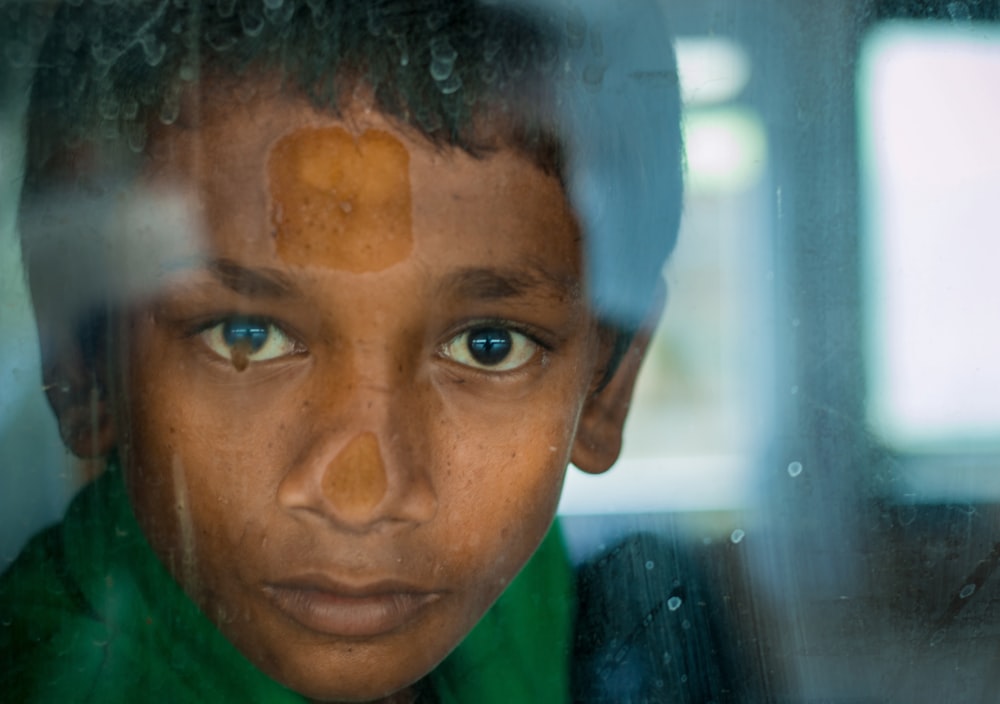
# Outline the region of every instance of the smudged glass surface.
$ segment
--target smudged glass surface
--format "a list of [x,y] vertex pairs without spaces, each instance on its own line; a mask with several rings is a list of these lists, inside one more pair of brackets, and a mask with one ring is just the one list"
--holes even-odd
[[[635,207],[637,197],[653,202],[665,113],[636,97],[672,84],[683,98],[684,204],[677,246],[663,270],[667,311],[653,337],[632,403],[621,456],[612,471],[595,477],[570,467],[558,510],[576,585],[576,627],[566,656],[574,700],[585,702],[988,702],[997,693],[1000,434],[996,262],[1000,45],[997,8],[986,1],[863,0],[815,5],[792,0],[663,2],[647,12],[595,2],[541,3],[559,50],[494,42],[488,26],[471,24],[455,32],[447,10],[426,12],[418,43],[389,3],[366,5],[356,26],[387,48],[371,74],[391,77],[418,70],[433,94],[404,119],[426,133],[457,133],[478,86],[502,86],[534,71],[555,78],[556,95],[505,95],[510,105],[571,126],[559,174],[584,234],[588,292],[604,320],[639,325],[649,302],[616,283],[631,277],[614,232],[669,226],[671,214]],[[108,180],[88,184],[87,199],[53,198],[37,217],[56,225],[51,300],[72,308],[113,291],[127,302],[147,296],[154,272],[140,264],[110,281],[88,262],[112,262],[141,235],[150,261],[183,249],[196,227],[175,195],[150,186],[140,207],[120,207],[114,228],[98,215],[116,204],[111,196],[163,129],[190,128],[189,87],[204,85],[197,55],[203,48],[238,65],[243,48],[303,24],[325,31],[337,22],[331,5],[320,2],[218,0],[186,15],[169,2],[150,3],[94,36],[69,26],[63,39],[68,56],[85,45],[94,73],[65,87],[66,95],[87,95],[87,120],[115,150]],[[70,498],[104,469],[102,463],[67,453],[46,399],[38,340],[18,239],[27,96],[50,18],[47,4],[0,0],[0,539],[0,565],[11,563],[33,532],[60,518]],[[122,71],[169,77],[160,87],[117,96],[107,83]],[[199,29],[198,11],[233,20],[227,31]],[[238,86],[235,110],[256,100],[263,84]],[[324,56],[301,57],[319,65],[346,50],[332,32]],[[664,71],[658,58],[673,45],[677,72]],[[317,79],[308,87],[325,100],[334,87]],[[511,13],[534,11],[539,2],[508,2]],[[506,329],[487,319],[478,323],[481,334]],[[652,28],[649,17],[663,15],[668,29]]]

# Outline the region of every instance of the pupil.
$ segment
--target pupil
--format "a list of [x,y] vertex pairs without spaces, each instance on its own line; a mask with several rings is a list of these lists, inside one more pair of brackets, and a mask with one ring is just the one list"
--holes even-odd
[[470,332],[467,345],[472,357],[481,364],[488,365],[496,365],[509,355],[512,344],[511,334],[507,331],[499,328],[484,328]]
[[233,320],[226,323],[223,333],[226,344],[232,347],[241,344],[245,345],[249,344],[250,350],[254,352],[259,351],[266,341],[268,336],[268,325],[250,320]]

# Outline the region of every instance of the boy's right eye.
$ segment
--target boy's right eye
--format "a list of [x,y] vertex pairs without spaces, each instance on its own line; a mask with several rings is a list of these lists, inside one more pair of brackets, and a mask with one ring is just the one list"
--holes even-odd
[[233,363],[240,372],[251,362],[263,362],[303,352],[302,345],[288,335],[275,324],[264,318],[241,316],[235,316],[219,322],[205,329],[200,333],[200,337],[211,351],[220,357]]

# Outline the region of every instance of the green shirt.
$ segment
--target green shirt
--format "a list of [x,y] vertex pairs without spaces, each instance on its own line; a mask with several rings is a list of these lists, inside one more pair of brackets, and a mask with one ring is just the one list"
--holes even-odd
[[[131,511],[119,471],[110,469],[75,498],[61,523],[36,536],[0,580],[0,691],[4,700],[22,702],[132,702],[150,700],[177,702],[255,702],[275,704],[304,702],[303,698],[268,678],[243,657],[189,599],[151,551]],[[572,576],[557,524],[523,571],[458,648],[429,676],[440,703],[567,702],[569,697],[568,675],[573,617]]]

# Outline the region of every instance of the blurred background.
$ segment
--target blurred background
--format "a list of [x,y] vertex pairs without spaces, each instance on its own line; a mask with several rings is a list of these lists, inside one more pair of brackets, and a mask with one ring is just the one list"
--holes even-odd
[[[632,410],[623,459],[610,473],[595,478],[571,469],[560,509],[574,558],[583,561],[627,535],[646,532],[668,543],[675,569],[696,571],[731,672],[736,701],[827,702],[1000,702],[1000,509],[1000,137],[1000,1],[845,0],[817,4],[795,0],[664,2],[677,39],[687,155],[686,205],[678,249],[666,269],[669,303]],[[13,228],[20,166],[23,100],[34,52],[33,38],[0,28],[6,69],[0,79],[0,528],[0,566],[11,561],[32,531],[57,518],[84,475],[64,453],[42,395],[37,349]],[[647,559],[651,594],[659,591],[657,560]],[[663,663],[664,677],[687,676]]]

